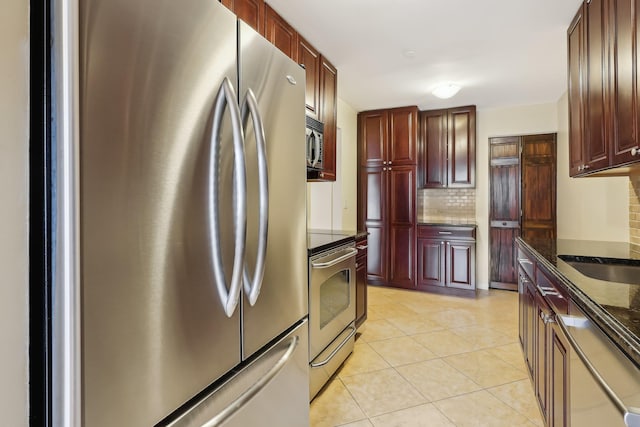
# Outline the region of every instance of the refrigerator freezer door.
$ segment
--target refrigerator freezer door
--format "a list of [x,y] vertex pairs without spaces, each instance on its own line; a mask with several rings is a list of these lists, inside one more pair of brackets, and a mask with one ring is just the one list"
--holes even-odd
[[[212,270],[212,250],[209,239],[208,172],[214,99],[224,78],[237,82],[237,37],[236,18],[215,0],[194,0],[159,2],[152,0],[80,0],[80,221],[82,312],[82,390],[84,425],[97,426],[154,425],[240,362],[240,310],[228,318],[222,308]],[[231,272],[234,236],[226,234],[222,243],[227,273]],[[221,168],[228,170],[233,160],[229,143],[222,150]],[[233,184],[230,178],[220,184],[229,200]],[[231,141],[227,111],[222,139]],[[233,216],[223,208],[220,217]]]
[[276,343],[225,383],[205,397],[190,410],[168,424],[168,427],[212,427],[220,425],[226,427],[241,427],[264,426],[293,427],[307,426],[309,422],[308,383],[308,328],[306,319],[295,329]]
[[[266,145],[269,197],[267,247],[262,286],[255,305],[251,306],[245,294],[242,301],[243,315],[243,353],[246,358],[308,314],[308,303],[306,230],[305,93],[305,71],[243,22],[239,21],[240,69],[239,97],[241,105],[250,90],[255,94],[262,120]],[[247,120],[245,128],[245,147],[247,162],[247,248],[245,260],[249,277],[253,277],[259,250],[259,170],[254,126],[252,120]]]

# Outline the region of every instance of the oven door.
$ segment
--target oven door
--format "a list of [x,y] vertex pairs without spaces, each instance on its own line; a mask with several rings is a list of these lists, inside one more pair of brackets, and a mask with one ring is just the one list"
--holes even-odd
[[321,254],[310,259],[310,285],[309,296],[310,360],[312,360],[341,333],[351,323],[355,320],[355,258],[357,251],[354,246],[350,245],[338,249],[327,254]]

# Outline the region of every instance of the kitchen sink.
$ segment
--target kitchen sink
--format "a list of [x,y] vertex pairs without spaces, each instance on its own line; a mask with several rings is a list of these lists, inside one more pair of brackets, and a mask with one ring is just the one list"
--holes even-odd
[[613,258],[594,257],[565,255],[559,255],[558,257],[577,270],[584,275],[596,279],[615,282],[640,285],[640,260],[621,260]]

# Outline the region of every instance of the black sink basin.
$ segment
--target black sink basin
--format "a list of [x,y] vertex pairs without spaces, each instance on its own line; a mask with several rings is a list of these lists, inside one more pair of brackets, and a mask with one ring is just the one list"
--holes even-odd
[[600,280],[630,284],[640,285],[640,260],[593,257],[566,255],[559,255],[558,257],[577,270],[586,276]]

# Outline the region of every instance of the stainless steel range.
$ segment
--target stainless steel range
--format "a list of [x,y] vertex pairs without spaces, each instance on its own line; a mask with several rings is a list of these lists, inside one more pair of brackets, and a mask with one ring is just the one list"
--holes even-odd
[[312,399],[353,350],[356,330],[354,323],[355,319],[355,258],[357,251],[353,242],[328,250],[312,256],[309,261],[309,329],[310,383],[310,399]]

